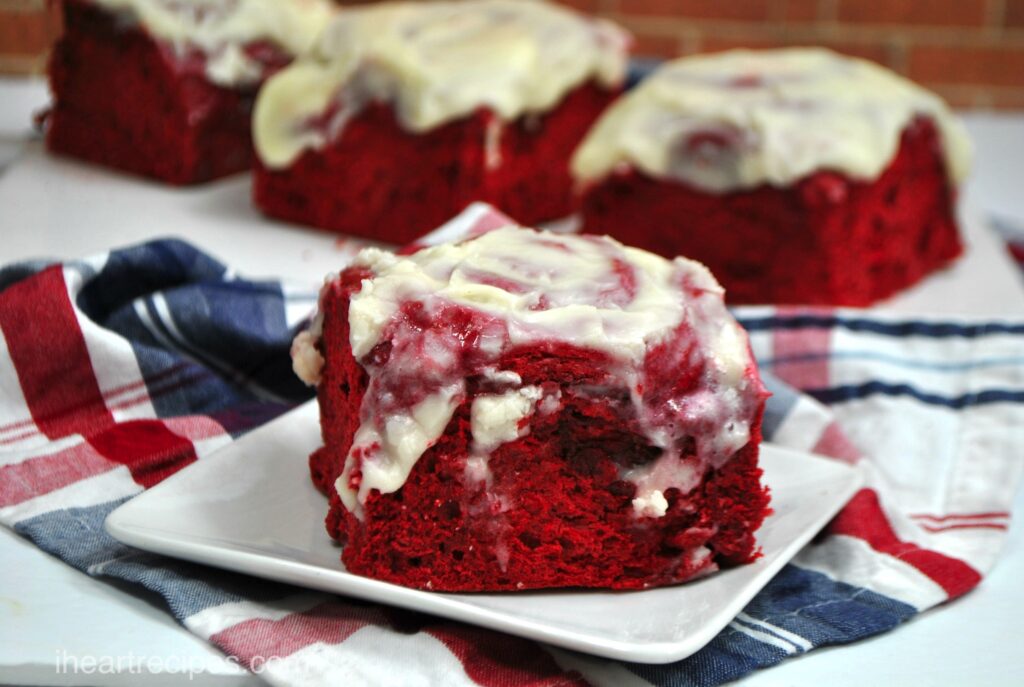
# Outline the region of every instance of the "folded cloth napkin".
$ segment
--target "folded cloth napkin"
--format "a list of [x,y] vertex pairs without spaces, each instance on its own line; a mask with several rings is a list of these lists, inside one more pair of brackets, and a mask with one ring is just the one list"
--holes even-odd
[[[115,541],[102,529],[105,515],[140,492],[310,396],[290,372],[289,343],[315,302],[315,290],[241,278],[221,263],[180,241],[159,240],[78,262],[18,265],[0,271],[0,522],[88,575],[137,585],[161,595],[178,621],[275,685],[395,684],[536,685],[600,684],[713,685],[821,646],[849,642],[891,629],[921,611],[965,594],[991,569],[1004,538],[1024,460],[1024,322],[897,317],[852,310],[737,308],[773,392],[764,428],[769,441],[863,465],[867,483],[815,542],[808,546],[704,649],[684,661],[659,667],[597,659],[450,621],[282,585],[133,550]],[[442,231],[440,237],[465,235],[492,227],[501,218],[476,208]]]

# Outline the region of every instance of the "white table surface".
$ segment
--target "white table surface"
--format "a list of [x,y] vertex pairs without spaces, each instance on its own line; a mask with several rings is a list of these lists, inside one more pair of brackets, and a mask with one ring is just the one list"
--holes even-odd
[[[333,237],[264,220],[248,204],[248,180],[245,175],[194,190],[176,191],[46,157],[32,139],[31,113],[46,104],[46,91],[40,82],[0,79],[0,264],[31,257],[77,258],[157,236],[178,235],[221,257],[247,275],[283,276],[311,282],[337,265],[339,254]],[[261,683],[181,628],[156,602],[92,579],[47,556],[4,528],[0,530],[0,684],[49,685],[79,684],[102,685],[244,685]],[[978,588],[956,603],[928,611],[894,632],[850,646],[818,650],[742,680],[743,685],[904,685],[1024,685],[1024,653],[1019,648],[1017,618],[1024,606],[1024,526],[1017,517],[1011,523],[1006,548],[996,568]],[[965,193],[968,206],[1024,221],[1024,116],[971,114],[965,119],[977,145],[977,167]],[[61,652],[69,656],[164,658],[166,664],[193,667],[190,681],[181,673],[58,674]],[[984,305],[988,315],[1024,314],[1024,298],[1011,288],[1008,296]],[[132,207],[112,211],[106,197],[120,185],[132,186]],[[914,294],[893,305],[900,310],[913,311]],[[57,168],[63,183],[38,184]],[[1024,491],[1017,498],[1014,513],[1024,513]],[[993,241],[982,235],[987,250]],[[180,222],[184,210],[191,221]],[[1007,259],[993,253],[988,259]]]

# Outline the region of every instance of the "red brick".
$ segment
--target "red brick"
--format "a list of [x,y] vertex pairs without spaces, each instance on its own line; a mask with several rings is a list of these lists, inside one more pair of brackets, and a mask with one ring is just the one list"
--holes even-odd
[[821,0],[781,0],[782,5],[781,8],[780,17],[784,22],[791,23],[797,23],[812,22],[821,19]]
[[681,42],[679,37],[670,35],[642,33],[633,31],[635,41],[631,53],[640,57],[674,57],[681,54]]
[[1024,110],[1024,91],[1018,90],[1009,90],[1007,91],[1000,91],[986,92],[986,96],[994,109],[1007,110]]
[[770,0],[619,0],[618,8],[621,15],[657,15],[699,19],[740,20],[761,21],[768,19]]
[[1010,86],[1024,87],[1024,48],[929,46],[912,46],[908,63],[909,77],[917,81],[950,84]]
[[1014,110],[1024,110],[1024,90],[1009,88],[954,86],[933,85],[924,84],[937,93],[955,109]]
[[921,84],[938,94],[950,107],[957,109],[974,109],[982,106],[985,101],[989,100],[986,93],[981,89],[958,87],[944,87],[940,85]]
[[903,24],[945,26],[980,26],[986,21],[986,0],[886,0],[882,2],[863,0],[840,0],[838,8],[838,18],[840,22],[864,24]]
[[51,0],[0,0],[0,13],[9,11],[25,13],[45,11],[47,3]]
[[811,45],[826,47],[846,55],[868,59],[884,66],[890,66],[889,51],[885,44],[852,43],[824,40],[806,41],[782,39],[768,35],[751,34],[747,36],[740,35],[727,37],[715,36],[701,37],[700,52],[716,52],[736,48],[766,49],[788,47],[805,47]]
[[47,10],[47,29],[49,38],[52,44],[62,34],[64,29],[63,22],[63,13],[57,3],[49,3]]
[[12,56],[0,54],[0,75],[21,75],[41,73],[45,67],[45,58],[42,56]]
[[1015,28],[1024,28],[1024,0],[1005,0],[1003,22],[1005,26]]
[[49,45],[49,27],[47,13],[40,12],[0,11],[0,54],[13,55],[33,55],[40,54],[46,51]]

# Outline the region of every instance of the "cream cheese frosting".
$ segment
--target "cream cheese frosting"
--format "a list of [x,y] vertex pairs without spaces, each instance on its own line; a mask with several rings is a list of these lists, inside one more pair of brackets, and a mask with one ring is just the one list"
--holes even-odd
[[471,431],[475,448],[483,453],[487,453],[504,443],[514,440],[524,435],[523,421],[533,413],[536,402],[544,396],[539,387],[527,386],[498,394],[484,394],[476,397],[473,401],[471,409]]
[[796,48],[767,51],[736,50],[712,55],[682,58],[665,64],[607,110],[577,150],[571,165],[575,178],[584,183],[599,180],[619,168],[634,168],[650,177],[678,180],[710,192],[725,192],[765,185],[786,186],[818,170],[834,170],[863,181],[876,178],[895,157],[903,131],[917,115],[932,118],[939,132],[947,171],[953,183],[964,181],[970,165],[971,147],[964,129],[938,96],[878,65],[818,48]]
[[[303,150],[322,147],[343,129],[345,122],[369,102],[392,102],[401,125],[411,132],[423,132],[487,106],[505,121],[551,109],[570,90],[592,79],[609,88],[622,83],[626,73],[628,34],[607,21],[587,18],[568,9],[531,0],[465,0],[427,3],[386,3],[370,7],[346,9],[329,25],[312,54],[275,75],[261,91],[254,115],[254,138],[258,154],[269,168],[287,167]],[[329,111],[334,112],[326,126],[310,127],[309,121],[320,119]]]
[[[745,334],[725,308],[720,287],[702,264],[682,258],[668,260],[604,237],[559,235],[509,225],[461,243],[439,245],[402,257],[372,247],[361,252],[353,264],[373,274],[349,300],[348,321],[352,354],[368,372],[369,381],[360,415],[360,424],[336,488],[345,506],[358,517],[370,492],[392,493],[402,487],[420,455],[436,442],[467,395],[467,376],[477,375],[494,390],[476,394],[471,405],[472,474],[486,476],[486,455],[504,443],[527,434],[533,413],[549,413],[562,393],[606,395],[613,388],[627,393],[638,423],[650,443],[663,451],[655,461],[623,471],[623,477],[638,485],[634,508],[638,517],[659,517],[665,513],[665,492],[672,487],[689,493],[707,469],[717,468],[748,441],[759,389],[747,371],[753,365]],[[520,346],[554,341],[599,352],[610,361],[610,388],[545,389],[524,384],[517,373],[495,367],[502,353]],[[656,356],[686,368],[699,364],[702,380],[681,396],[647,372],[651,354],[661,344]],[[299,336],[292,353],[297,369],[315,383],[320,364],[314,336]],[[454,336],[441,323],[454,312],[472,319],[472,337]],[[696,438],[696,457],[684,460],[680,444]]]
[[201,49],[206,54],[206,74],[211,81],[223,86],[244,86],[258,82],[263,76],[263,69],[259,62],[245,54],[244,45],[256,41],[268,41],[291,55],[300,55],[312,49],[316,40],[335,12],[330,0],[92,0],[95,4],[139,23],[156,39],[167,42],[181,52],[190,47]]

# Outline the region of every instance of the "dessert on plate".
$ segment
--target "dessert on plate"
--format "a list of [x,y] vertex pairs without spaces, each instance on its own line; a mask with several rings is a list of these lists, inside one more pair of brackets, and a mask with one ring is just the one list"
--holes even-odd
[[49,150],[174,184],[193,184],[249,168],[252,162],[251,117],[256,90],[269,75],[309,49],[333,12],[330,0],[61,0],[65,30],[50,55],[49,74],[54,100],[48,121],[47,142]]
[[511,0],[467,0],[429,3],[387,3],[341,12],[324,34],[314,52],[271,78],[257,100],[253,132],[259,159],[254,182],[254,202],[266,215],[329,230],[403,244],[440,225],[473,201],[487,201],[526,224],[568,216],[573,198],[568,159],[590,125],[619,92],[626,73],[628,35],[613,25],[548,3]]
[[954,210],[957,191],[969,168],[970,146],[963,129],[938,96],[877,65],[821,49],[786,49],[766,51],[735,51],[680,59],[664,65],[605,113],[573,156],[573,171],[582,192],[583,231],[611,235],[629,243],[668,256],[680,254],[704,262],[726,289],[730,303],[772,303],[866,305],[895,293],[954,260],[963,251]]
[[350,572],[417,588],[456,591],[517,590],[556,587],[641,588],[678,583],[758,556],[754,535],[767,512],[768,492],[761,484],[758,454],[765,394],[744,332],[724,307],[721,288],[703,265],[683,258],[669,260],[604,237],[560,235],[508,225],[467,240],[426,248],[406,257],[366,248],[349,268],[325,281],[314,323],[296,338],[291,354],[297,374],[318,389],[324,446],[309,459],[313,481],[331,499],[326,529],[344,544],[342,560]]

